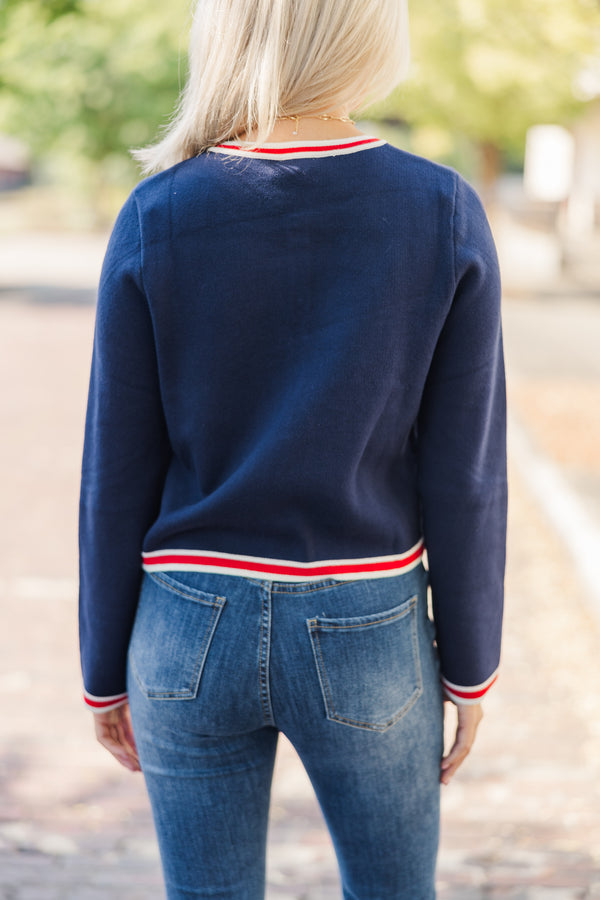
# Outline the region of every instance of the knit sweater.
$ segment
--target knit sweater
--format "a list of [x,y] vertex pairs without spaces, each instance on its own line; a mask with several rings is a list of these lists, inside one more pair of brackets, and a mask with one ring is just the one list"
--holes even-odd
[[366,136],[330,141],[266,144],[259,151],[229,141],[139,183],[123,207],[108,245],[99,290],[82,475],[80,518],[80,628],[85,697],[92,709],[110,709],[126,700],[126,657],[143,571],[202,570],[276,581],[391,577],[419,564],[426,550],[441,671],[446,693],[458,703],[478,702],[496,678],[500,651],[506,519],[505,400],[498,263],[489,227],[478,196],[457,173]]

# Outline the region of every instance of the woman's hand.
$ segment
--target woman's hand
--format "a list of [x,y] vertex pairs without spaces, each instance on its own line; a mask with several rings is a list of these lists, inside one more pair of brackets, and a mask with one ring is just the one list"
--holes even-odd
[[441,783],[447,784],[468,755],[475,740],[477,729],[483,717],[482,704],[457,705],[457,728],[454,743],[447,755],[442,759],[441,768]]
[[133,734],[128,702],[121,706],[106,712],[94,713],[95,727],[97,740],[126,768],[132,771],[141,771],[140,764]]

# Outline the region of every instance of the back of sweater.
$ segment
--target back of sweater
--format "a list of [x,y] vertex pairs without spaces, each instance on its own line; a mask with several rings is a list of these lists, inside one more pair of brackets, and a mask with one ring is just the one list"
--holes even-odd
[[100,288],[85,445],[81,501],[81,619],[84,680],[89,703],[106,708],[124,695],[126,652],[139,592],[142,551],[146,569],[196,567],[284,580],[315,577],[324,571],[335,577],[384,577],[420,560],[422,536],[427,549],[438,643],[446,688],[457,701],[477,700],[493,680],[499,657],[506,504],[504,389],[497,260],[485,216],[474,192],[456,174],[373,139],[346,139],[254,153],[227,144],[140,183],[121,211],[108,248]]

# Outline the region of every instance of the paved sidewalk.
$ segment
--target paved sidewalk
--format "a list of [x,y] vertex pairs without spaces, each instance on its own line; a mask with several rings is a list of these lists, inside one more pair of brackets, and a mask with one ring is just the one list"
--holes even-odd
[[[82,708],[76,644],[76,523],[77,485],[94,309],[78,293],[73,304],[29,302],[27,288],[16,288],[0,294],[0,416],[3,438],[0,444],[1,497],[0,540],[3,550],[0,599],[0,900],[157,900],[164,897],[148,807],[140,777],[122,771],[93,740],[90,715]],[[502,676],[486,703],[486,715],[474,753],[452,785],[444,790],[443,837],[439,871],[439,900],[581,900],[600,897],[600,664],[598,627],[582,600],[582,588],[560,541],[544,521],[521,473],[513,469],[506,633]],[[333,854],[311,791],[289,747],[282,744],[273,798],[268,900],[332,900],[340,897]],[[37,288],[34,299],[45,300]]]

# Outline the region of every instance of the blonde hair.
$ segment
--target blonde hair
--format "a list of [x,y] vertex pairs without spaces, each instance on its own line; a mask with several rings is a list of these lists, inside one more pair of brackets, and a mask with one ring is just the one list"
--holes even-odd
[[252,146],[258,146],[272,130],[278,116],[331,112],[335,109],[356,110],[384,97],[407,75],[409,56],[407,0],[197,0],[191,29],[189,55],[189,75],[173,119],[160,143],[134,152],[145,173],[158,171],[198,154],[220,142],[251,133],[256,134]]

